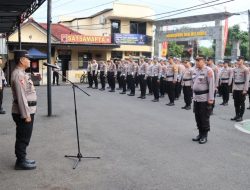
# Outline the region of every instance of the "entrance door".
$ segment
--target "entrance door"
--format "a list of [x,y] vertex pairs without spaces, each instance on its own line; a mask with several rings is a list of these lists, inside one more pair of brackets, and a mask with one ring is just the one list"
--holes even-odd
[[[62,74],[65,78],[66,76],[66,71],[69,70],[69,62],[71,59],[71,55],[58,55],[59,59],[61,60],[61,64]],[[62,80],[65,82],[66,80],[63,78]]]
[[87,69],[88,63],[88,62],[92,60],[92,54],[91,53],[87,53],[87,51],[85,54],[85,51],[82,55],[83,65],[83,69]]

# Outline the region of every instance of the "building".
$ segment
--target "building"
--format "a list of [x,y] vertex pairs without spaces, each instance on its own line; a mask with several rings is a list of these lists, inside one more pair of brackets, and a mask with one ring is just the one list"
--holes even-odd
[[[112,9],[106,9],[91,16],[82,18],[75,18],[71,20],[65,19],[51,26],[52,62],[59,60],[61,61],[61,67],[63,75],[71,78],[73,81],[78,82],[83,72],[83,70],[87,68],[88,61],[92,59],[101,60],[107,60],[113,58],[120,58],[120,59],[132,56],[135,58],[139,58],[141,56],[151,57],[153,45],[152,46],[153,24],[152,16],[154,12],[151,8],[139,5],[134,5],[114,3]],[[33,47],[42,53],[47,53],[47,23],[39,23],[30,18],[29,20],[21,25],[21,34],[22,48],[29,50]],[[47,72],[42,63],[47,61],[43,59],[33,59],[31,68],[42,75],[42,80],[41,84],[46,84],[46,80]],[[8,38],[9,60],[13,60],[12,50],[18,49],[18,32],[16,31]]]

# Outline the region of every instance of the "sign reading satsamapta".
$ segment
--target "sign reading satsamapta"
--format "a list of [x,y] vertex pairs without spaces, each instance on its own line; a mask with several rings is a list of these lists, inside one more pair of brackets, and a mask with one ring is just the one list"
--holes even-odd
[[74,43],[91,44],[111,44],[111,37],[107,36],[91,36],[79,35],[65,34],[61,34],[61,42],[64,43]]

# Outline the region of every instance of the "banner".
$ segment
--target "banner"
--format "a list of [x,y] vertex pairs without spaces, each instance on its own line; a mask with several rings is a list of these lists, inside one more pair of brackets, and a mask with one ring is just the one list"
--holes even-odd
[[227,43],[228,35],[228,18],[225,19],[224,33],[224,54],[225,52]]
[[115,33],[114,36],[114,40],[116,44],[134,45],[145,45],[147,42],[147,37],[146,35],[138,34],[127,34]]
[[168,52],[167,53],[168,46],[168,42],[164,41],[166,42],[162,42],[162,46],[161,50],[162,54],[161,52],[161,57],[166,57]]
[[111,37],[107,36],[93,36],[77,35],[65,34],[61,34],[61,42],[64,43],[75,43],[92,44],[111,44]]

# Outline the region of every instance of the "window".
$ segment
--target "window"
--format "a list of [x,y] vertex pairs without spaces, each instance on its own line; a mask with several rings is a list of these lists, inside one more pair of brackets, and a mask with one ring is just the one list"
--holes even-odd
[[123,55],[122,51],[112,51],[111,54],[111,58],[117,58],[122,59],[122,55]]
[[116,33],[120,33],[120,20],[111,20],[111,40],[113,44],[114,40],[114,34]]
[[142,34],[146,35],[146,22],[142,22],[132,21],[130,23],[130,33],[133,34]]

